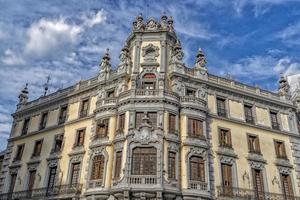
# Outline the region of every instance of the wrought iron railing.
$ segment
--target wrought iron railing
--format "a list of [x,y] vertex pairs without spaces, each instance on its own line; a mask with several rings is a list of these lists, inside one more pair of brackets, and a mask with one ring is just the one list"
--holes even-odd
[[218,196],[219,198],[223,197],[225,199],[230,199],[249,200],[300,200],[300,197],[286,194],[273,193],[260,191],[251,189],[247,189],[234,187],[228,187],[219,186],[217,189]]
[[63,196],[69,195],[73,197],[74,196],[78,196],[81,192],[82,185],[80,184],[70,184],[66,185],[59,185],[52,187],[43,188],[39,188],[31,190],[21,191],[10,193],[8,193],[0,194],[0,200],[7,200],[32,199],[36,199],[53,198],[57,197],[61,195],[65,195]]

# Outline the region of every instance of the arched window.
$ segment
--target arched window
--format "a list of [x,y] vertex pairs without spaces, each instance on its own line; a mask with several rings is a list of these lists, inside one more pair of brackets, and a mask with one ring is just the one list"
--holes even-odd
[[91,175],[91,180],[96,180],[103,179],[104,169],[105,159],[103,155],[98,155],[93,158],[93,159]]
[[204,161],[201,157],[197,156],[194,156],[190,157],[190,180],[194,181],[198,181],[205,182],[205,166]]
[[155,148],[153,147],[136,147],[138,148],[134,148],[132,152],[132,175],[156,175],[157,156],[157,152]]

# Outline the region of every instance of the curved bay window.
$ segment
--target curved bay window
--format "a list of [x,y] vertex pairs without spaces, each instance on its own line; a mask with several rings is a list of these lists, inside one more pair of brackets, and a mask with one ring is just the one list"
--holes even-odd
[[156,148],[152,147],[136,147],[138,148],[134,148],[132,152],[132,170],[131,174],[134,175],[156,175],[157,161],[157,152]]
[[93,159],[91,175],[91,180],[99,180],[103,179],[104,171],[104,169],[105,159],[103,155],[98,155],[93,158]]
[[193,156],[191,157],[190,158],[190,180],[192,181],[196,181],[205,182],[205,162],[202,157],[197,156]]

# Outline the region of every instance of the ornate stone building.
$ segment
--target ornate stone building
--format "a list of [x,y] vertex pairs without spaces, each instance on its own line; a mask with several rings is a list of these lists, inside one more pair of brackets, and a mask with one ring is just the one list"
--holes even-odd
[[194,66],[188,67],[183,63],[183,53],[179,39],[176,35],[171,17],[162,16],[160,21],[151,19],[145,20],[139,15],[133,23],[132,30],[120,53],[118,66],[112,68],[108,50],[103,57],[98,74],[93,78],[79,82],[75,85],[28,102],[28,90],[27,86],[21,91],[8,144],[2,166],[0,199],[74,199],[97,200],[111,199],[126,200],[166,200],[235,199],[299,199],[300,169],[300,141],[296,117],[296,96],[291,96],[288,84],[284,76],[279,81],[279,89],[278,94],[232,80],[216,76],[208,73],[205,57],[201,49],[197,52]]

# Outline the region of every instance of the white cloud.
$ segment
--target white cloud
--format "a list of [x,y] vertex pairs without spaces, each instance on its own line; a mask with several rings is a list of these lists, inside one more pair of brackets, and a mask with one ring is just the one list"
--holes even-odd
[[86,13],[86,14],[82,16],[84,22],[83,23],[90,28],[98,24],[100,24],[106,21],[107,20],[106,13],[102,8],[101,10],[95,13],[96,12],[90,13]]
[[59,19],[50,20],[42,19],[37,22],[32,24],[27,31],[28,40],[25,46],[25,53],[30,56],[38,57],[42,57],[50,54],[60,50],[60,48],[65,49],[66,46],[71,45],[77,42],[80,34],[83,30],[80,26],[74,25],[67,23],[64,18],[60,17]]
[[2,60],[3,63],[7,65],[23,65],[25,64],[25,60],[20,55],[16,55],[16,53],[14,53],[11,49],[7,49],[4,53],[4,55],[1,60]]

